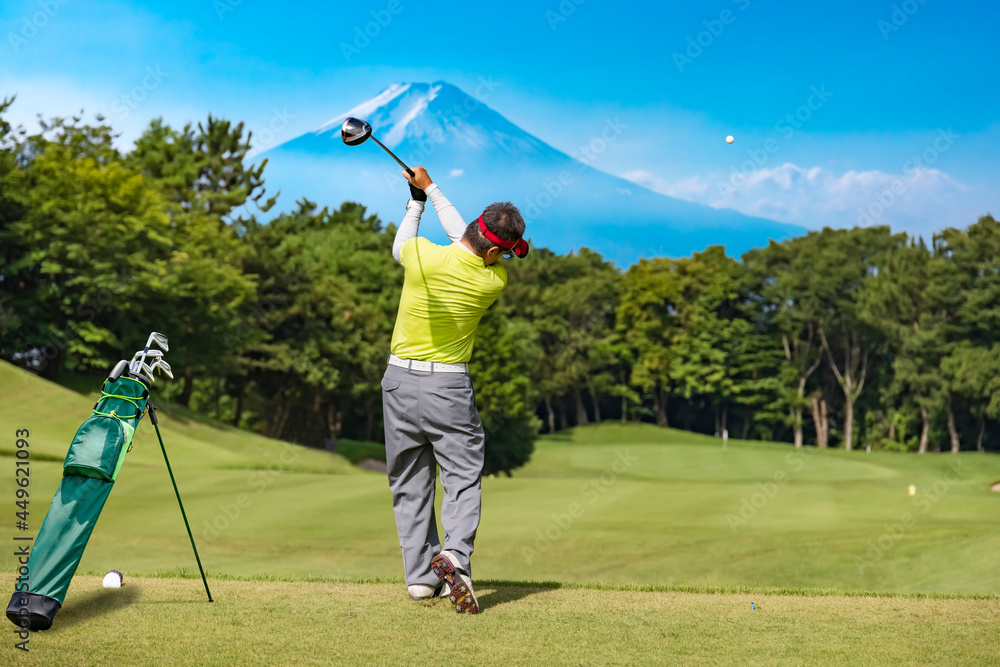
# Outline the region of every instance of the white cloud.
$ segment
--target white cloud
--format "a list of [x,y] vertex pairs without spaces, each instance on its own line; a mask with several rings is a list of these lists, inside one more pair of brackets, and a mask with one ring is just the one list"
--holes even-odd
[[463,175],[465,170],[461,169],[452,169],[449,173],[450,178],[451,177],[459,177]]
[[810,228],[889,224],[895,229],[927,235],[948,226],[966,227],[987,211],[975,210],[967,195],[970,189],[938,169],[920,168],[896,174],[879,171],[849,171],[839,174],[822,166],[802,167],[789,162],[772,168],[760,168],[748,175],[715,174],[705,177],[697,175],[675,182],[668,182],[647,171],[635,170],[622,173],[622,177],[663,194],[720,208],[732,208],[745,214],[798,224]]
[[709,183],[696,175],[672,184],[648,171],[640,170],[632,170],[619,175],[625,179],[631,181],[650,189],[677,198],[692,201],[702,201],[708,190]]

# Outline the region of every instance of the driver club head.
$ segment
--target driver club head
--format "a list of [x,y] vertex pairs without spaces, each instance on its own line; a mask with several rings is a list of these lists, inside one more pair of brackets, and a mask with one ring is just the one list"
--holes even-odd
[[366,121],[352,117],[348,117],[344,122],[342,126],[342,138],[344,143],[350,146],[359,145],[368,139],[372,133],[371,125]]
[[378,140],[372,133],[371,125],[366,121],[352,117],[348,117],[344,122],[342,126],[342,138],[345,144],[351,146],[355,146],[364,142],[370,137],[409,174],[411,180],[414,176],[414,172],[387,147]]

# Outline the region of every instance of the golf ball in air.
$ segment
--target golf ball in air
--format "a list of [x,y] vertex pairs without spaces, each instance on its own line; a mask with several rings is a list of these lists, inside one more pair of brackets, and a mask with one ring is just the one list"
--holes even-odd
[[734,143],[735,140],[733,136],[731,135],[730,135],[726,137],[726,141],[729,145],[730,144]]
[[915,485],[910,484],[908,488],[908,492],[909,496],[914,496],[916,493],[916,489]]
[[122,573],[116,570],[112,570],[107,572],[103,580],[103,587],[108,588],[121,588],[123,585],[123,578]]

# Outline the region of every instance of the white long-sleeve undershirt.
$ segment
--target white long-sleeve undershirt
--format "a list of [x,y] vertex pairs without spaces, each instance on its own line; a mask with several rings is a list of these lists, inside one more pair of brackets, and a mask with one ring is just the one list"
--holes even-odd
[[[454,206],[443,194],[438,186],[432,183],[425,191],[429,199],[434,206],[444,230],[451,241],[459,245],[467,252],[475,254],[460,241],[466,229],[468,224]],[[402,244],[418,235],[420,219],[424,208],[424,203],[410,199],[407,204],[407,212],[400,224],[395,237],[392,249],[394,259],[399,263]]]

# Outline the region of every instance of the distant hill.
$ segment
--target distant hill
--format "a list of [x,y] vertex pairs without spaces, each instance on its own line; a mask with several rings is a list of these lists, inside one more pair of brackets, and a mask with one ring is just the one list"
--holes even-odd
[[[294,461],[287,468],[321,473],[354,474],[358,472],[344,457],[321,450],[286,443],[223,424],[190,410],[157,401],[160,426],[172,462],[182,467],[189,465],[204,469],[266,469],[285,448],[292,452]],[[30,431],[31,455],[34,460],[62,462],[79,425],[89,417],[100,392],[101,380],[95,377],[92,394],[84,395],[44,379],[0,359],[0,394],[6,399],[0,402],[0,426],[11,431],[25,427]],[[134,467],[163,466],[163,461],[154,429],[145,416],[136,431],[134,449],[128,454],[123,469],[122,478]],[[0,456],[14,454],[13,439],[0,442]],[[40,521],[48,502],[46,498],[44,506],[39,499],[37,520]],[[153,384],[152,397],[156,400],[158,384]]]

